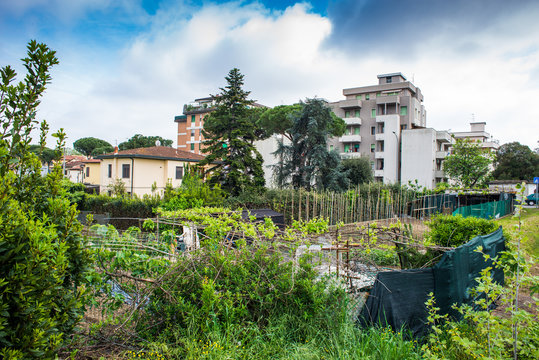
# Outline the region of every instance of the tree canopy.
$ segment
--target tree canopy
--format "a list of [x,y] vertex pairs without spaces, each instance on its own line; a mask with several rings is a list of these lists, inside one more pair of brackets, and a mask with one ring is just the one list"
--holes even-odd
[[498,149],[495,164],[495,169],[492,174],[495,179],[502,180],[530,180],[539,175],[539,155],[533,152],[528,146],[516,142],[512,142],[503,145]]
[[156,146],[156,141],[160,142],[161,146],[172,147],[174,141],[172,140],[165,139],[159,136],[145,136],[141,134],[136,134],[125,142],[118,144],[119,150],[124,150],[140,148],[151,147]]
[[[292,136],[291,129],[294,124],[294,120],[298,117],[302,110],[304,105],[303,102],[291,105],[282,105],[267,109],[261,114],[258,120],[258,125],[264,132],[264,137],[268,137],[274,134],[280,134],[292,142]],[[346,124],[343,119],[339,118],[331,111],[331,123],[329,127],[329,134],[333,136],[339,136],[343,135],[346,129]]]
[[335,128],[333,124],[335,119],[332,115],[332,111],[322,99],[307,99],[301,106],[301,110],[293,112],[291,116],[292,126],[289,131],[291,139],[289,143],[280,143],[278,149],[275,154],[281,158],[281,163],[274,166],[274,172],[277,184],[281,186],[291,185],[295,188],[310,188],[314,187],[339,191],[348,187],[347,171],[343,170],[339,155],[335,152],[329,152],[326,145],[327,138],[331,135]]
[[485,184],[490,174],[490,165],[492,164],[494,156],[489,152],[483,149],[479,143],[473,142],[467,139],[457,139],[452,150],[452,154],[445,159],[443,163],[443,171],[460,186],[467,188],[472,188]]
[[205,139],[203,152],[208,154],[201,164],[217,163],[210,179],[210,183],[221,184],[222,188],[231,194],[236,195],[243,191],[257,191],[263,189],[265,183],[262,165],[263,161],[262,157],[253,144],[258,139],[255,112],[249,109],[254,102],[248,99],[250,92],[243,90],[244,77],[237,68],[233,68],[225,78],[227,82],[226,88],[220,88],[221,93],[215,97],[217,101],[217,107],[210,115],[205,117],[202,133]]
[[[93,153],[95,149],[102,148],[106,149],[105,153],[106,152],[112,152],[113,148],[111,144],[104,140],[92,137],[86,137],[77,140],[73,143],[74,149],[86,156],[95,155],[91,153]],[[101,155],[101,152],[97,153]]]
[[57,156],[57,155],[56,151],[47,147],[43,147],[42,149],[40,145],[30,145],[28,150],[36,155],[37,155],[41,162],[48,164],[50,164]]
[[348,170],[348,178],[350,182],[350,185],[355,185],[372,182],[373,180],[373,173],[369,157],[358,157],[360,158],[346,159],[342,161],[343,167],[346,170]]

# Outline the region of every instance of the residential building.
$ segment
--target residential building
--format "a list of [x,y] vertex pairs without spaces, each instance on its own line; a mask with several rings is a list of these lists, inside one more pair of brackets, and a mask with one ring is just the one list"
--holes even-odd
[[400,151],[401,131],[411,129],[426,127],[426,111],[423,105],[423,96],[419,88],[414,85],[400,73],[378,74],[378,84],[369,86],[344,89],[343,93],[345,99],[330,104],[335,114],[346,121],[346,131],[344,135],[338,138],[332,138],[328,143],[330,150],[336,149],[340,154],[342,158],[349,158],[365,156],[370,159],[375,179],[387,183],[393,183],[401,181],[400,168]]
[[[191,103],[183,105],[183,114],[181,115],[175,116],[174,121],[178,124],[177,139],[177,148],[181,150],[185,150],[195,154],[203,154],[202,150],[204,147],[203,143],[205,139],[202,133],[202,131],[204,124],[204,118],[216,108],[217,104],[214,97],[198,98]],[[253,102],[252,107],[266,107],[264,106]]]
[[490,134],[485,131],[486,122],[470,122],[470,131],[466,132],[453,132],[452,134],[455,139],[467,139],[472,141],[477,142],[486,150],[492,152],[496,152],[500,146],[498,140],[494,140]]
[[447,131],[437,131],[431,128],[425,128],[421,129],[409,129],[401,131],[401,184],[415,183],[417,179],[417,184],[432,190],[439,182],[447,182],[447,178],[442,169],[442,165],[444,158],[450,154],[450,148],[455,141]]
[[82,161],[83,165],[83,183],[93,185],[99,185],[101,180],[101,159],[88,159]]
[[203,128],[204,118],[206,116],[215,109],[216,103],[214,97],[198,98],[190,103],[183,106],[183,115],[175,116],[174,121],[178,124],[177,139],[177,149],[188,151],[195,154],[202,154],[203,142],[204,138],[201,132]]
[[120,151],[116,148],[114,153],[105,154],[95,157],[102,160],[100,170],[101,175],[100,188],[100,193],[107,193],[109,185],[114,184],[119,178],[124,184],[127,192],[138,196],[149,195],[153,193],[161,194],[165,188],[168,181],[170,181],[173,187],[180,187],[183,178],[184,170],[186,164],[196,164],[204,158],[203,156],[186,151],[169,147],[159,146],[152,147],[132,149]]

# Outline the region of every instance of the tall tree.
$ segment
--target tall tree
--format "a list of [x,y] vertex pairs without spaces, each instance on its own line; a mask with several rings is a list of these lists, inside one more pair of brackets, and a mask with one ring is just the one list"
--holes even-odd
[[498,149],[495,164],[495,169],[492,175],[495,179],[504,180],[529,180],[539,175],[539,155],[533,152],[528,146],[516,142],[512,142],[503,145]]
[[139,148],[151,147],[156,146],[156,142],[159,141],[161,146],[172,147],[173,141],[171,140],[165,139],[159,136],[145,136],[141,134],[136,134],[125,142],[120,143],[118,146],[120,150],[125,150]]
[[237,68],[233,68],[225,78],[227,82],[226,88],[220,88],[221,93],[215,97],[217,101],[217,109],[204,119],[204,127],[202,132],[205,139],[203,152],[209,155],[200,164],[204,165],[217,162],[209,182],[221,184],[223,189],[235,196],[243,191],[253,191],[261,190],[264,186],[264,175],[262,167],[263,159],[253,144],[258,138],[255,118],[249,108],[254,102],[248,99],[250,92],[243,90],[244,77]]
[[343,160],[343,168],[348,171],[348,178],[350,181],[350,185],[356,185],[366,183],[373,181],[373,173],[369,158],[367,157],[358,157],[360,158],[347,159]]
[[452,154],[445,159],[443,163],[443,169],[446,174],[460,186],[467,188],[472,188],[486,183],[490,174],[490,167],[494,158],[493,154],[483,149],[479,143],[473,142],[467,139],[457,139],[452,150]]
[[[280,134],[292,142],[292,136],[291,129],[294,123],[294,119],[301,113],[304,105],[303,102],[291,105],[282,105],[267,109],[261,114],[258,120],[258,126],[265,131],[265,137],[269,137],[273,134]],[[329,133],[333,136],[339,136],[343,135],[346,129],[346,124],[343,119],[339,118],[331,111],[331,116],[332,118]]]
[[104,148],[110,151],[105,152],[112,152],[113,148],[111,144],[104,140],[92,137],[86,137],[77,140],[73,143],[74,149],[86,156],[90,156],[95,149],[100,148]]
[[289,131],[291,135],[291,141],[287,144],[281,143],[275,154],[281,157],[283,163],[274,166],[274,172],[277,183],[281,186],[290,185],[296,188],[310,188],[314,187],[338,191],[345,189],[348,185],[347,172],[342,167],[339,156],[336,152],[329,152],[326,143],[333,129],[334,118],[330,109],[325,102],[319,99],[308,99],[302,105],[301,111],[294,113],[292,125]]

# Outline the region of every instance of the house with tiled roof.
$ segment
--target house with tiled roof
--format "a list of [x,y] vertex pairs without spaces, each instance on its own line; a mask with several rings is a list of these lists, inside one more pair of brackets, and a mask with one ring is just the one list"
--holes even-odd
[[83,183],[86,185],[99,185],[101,180],[101,159],[89,159],[82,161],[83,165],[84,165],[83,170],[84,177],[83,178]]
[[188,164],[194,165],[204,159],[204,156],[186,151],[169,147],[159,146],[133,149],[118,151],[116,147],[115,152],[96,156],[96,159],[101,160],[100,169],[100,193],[108,193],[109,187],[119,179],[124,183],[127,193],[139,196],[155,194],[162,194],[169,179],[173,187],[179,187],[182,181],[185,167]]

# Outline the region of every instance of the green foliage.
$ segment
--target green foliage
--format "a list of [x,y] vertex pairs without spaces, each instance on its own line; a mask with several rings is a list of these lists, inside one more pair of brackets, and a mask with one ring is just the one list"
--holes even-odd
[[483,150],[480,144],[466,139],[457,139],[453,147],[452,154],[445,159],[443,163],[443,170],[449,177],[457,182],[461,186],[467,188],[471,188],[485,185],[488,180],[490,173],[490,166],[494,160],[494,155],[487,151]]
[[113,151],[112,145],[109,143],[107,141],[92,137],[87,137],[76,140],[73,144],[74,149],[86,156],[95,155],[95,149],[111,149],[107,152]]
[[502,180],[530,180],[539,174],[539,154],[534,153],[528,146],[516,142],[512,142],[503,145],[498,149],[495,164],[495,169],[492,175],[495,179]]
[[93,157],[96,156],[101,155],[106,153],[110,153],[114,151],[114,149],[113,147],[109,145],[105,145],[105,146],[96,147],[96,148],[92,150],[90,155]]
[[125,183],[122,179],[118,178],[117,178],[107,186],[107,191],[110,192],[111,196],[116,197],[125,197],[127,194]]
[[212,175],[209,180],[211,184],[220,184],[227,193],[236,195],[242,191],[262,192],[264,188],[264,175],[262,167],[263,159],[253,143],[258,139],[256,122],[248,108],[254,103],[247,99],[249,92],[242,89],[244,77],[237,68],[233,68],[225,78],[228,84],[225,88],[221,88],[221,94],[215,97],[217,101],[217,108],[205,118],[202,132],[206,140],[203,152],[209,155],[199,164],[202,166],[218,162],[212,170]]
[[75,183],[70,181],[69,179],[63,178],[61,181],[61,186],[65,189],[66,193],[66,198],[69,200],[70,204],[76,204],[79,208],[83,204],[86,198],[85,187],[82,183]]
[[[85,287],[88,270],[89,256],[79,232],[82,227],[76,219],[76,207],[70,204],[61,185],[63,175],[59,166],[44,178],[40,174],[40,163],[36,155],[30,151],[31,132],[36,128],[36,112],[42,95],[51,79],[49,74],[50,68],[58,63],[55,53],[45,45],[32,40],[28,45],[28,55],[23,60],[27,73],[24,81],[12,85],[16,75],[9,66],[0,69],[0,118],[3,130],[0,135],[0,357],[7,359],[33,358],[42,359],[55,358],[57,349],[65,342],[82,316],[87,299]],[[59,140],[56,154],[60,154],[65,142],[65,134],[62,130],[52,135]],[[48,126],[41,122],[40,151],[44,149]]]
[[267,109],[261,114],[258,120],[257,125],[265,130],[266,138],[274,134],[280,134],[292,141],[292,137],[288,130],[292,128],[294,118],[301,112],[303,105],[301,104],[294,104],[292,105],[282,105]]
[[366,183],[372,182],[374,178],[373,177],[373,172],[371,166],[369,157],[359,157],[361,158],[348,159],[342,160],[343,169],[348,172],[348,177],[351,186]]
[[290,185],[295,188],[304,188],[309,189],[314,186],[319,189],[327,189],[335,191],[342,191],[348,187],[347,172],[343,170],[339,156],[336,152],[329,152],[326,145],[327,140],[333,128],[334,119],[331,110],[323,100],[317,99],[307,99],[300,112],[294,112],[293,124],[290,130],[292,140],[290,144],[280,143],[275,153],[283,162],[274,166],[274,173],[278,186]]
[[55,159],[59,156],[58,155],[55,150],[45,147],[42,149],[40,145],[30,145],[28,150],[38,156],[39,159],[42,163],[49,164]]
[[427,234],[429,241],[436,245],[447,247],[457,247],[467,242],[477,235],[485,235],[497,230],[497,224],[492,221],[484,219],[472,217],[467,217],[465,218],[460,215],[443,215],[439,214],[431,218],[427,223],[429,230]]
[[182,180],[182,183],[180,187],[174,190],[170,190],[165,191],[164,202],[162,206],[164,210],[181,210],[205,206],[217,206],[222,204],[225,198],[225,194],[218,185],[211,186],[206,182],[204,182],[202,178],[197,172],[186,167],[186,172]]
[[[221,332],[226,334],[227,330],[254,326],[263,328],[277,321],[291,322],[298,326],[297,318],[305,320],[300,328],[296,328],[291,335],[299,339],[305,338],[306,325],[316,321],[320,328],[332,327],[332,323],[320,323],[319,314],[334,309],[334,321],[341,323],[346,313],[342,304],[347,298],[344,289],[334,286],[325,281],[315,281],[318,275],[307,258],[302,258],[296,266],[293,262],[285,261],[280,253],[266,247],[231,249],[219,246],[206,246],[190,258],[180,258],[178,263],[155,292],[150,304],[139,320],[137,328],[142,336],[149,339],[170,342],[179,334],[186,335],[191,334],[200,339],[204,339],[207,332]],[[172,333],[169,329],[177,330]],[[170,298],[168,294],[175,296]]]
[[120,150],[124,150],[140,148],[151,147],[156,146],[156,141],[160,142],[161,146],[172,147],[173,141],[171,140],[165,139],[159,136],[145,136],[141,134],[136,134],[125,142],[120,143],[118,146]]

